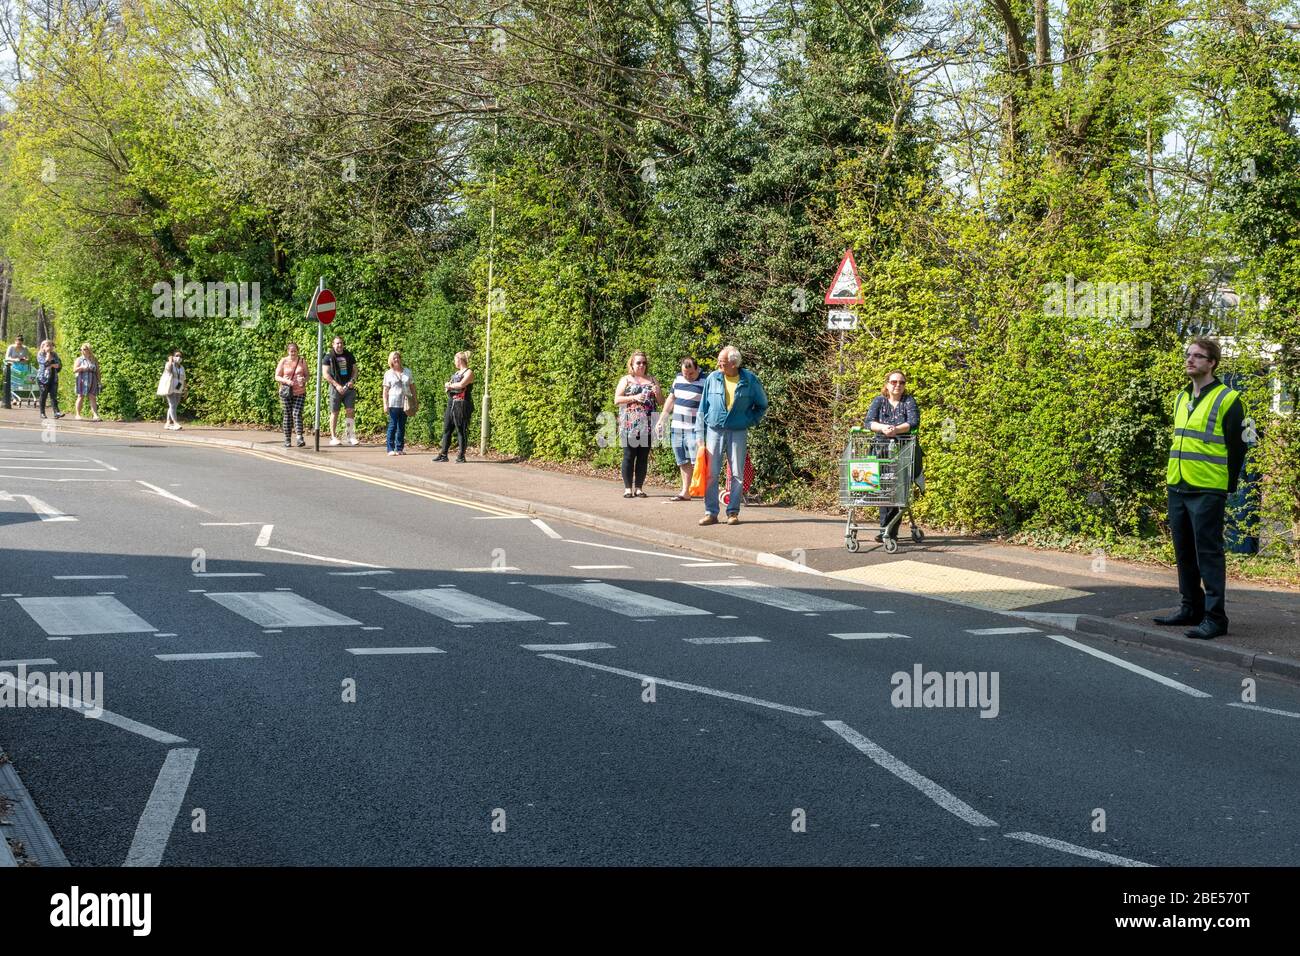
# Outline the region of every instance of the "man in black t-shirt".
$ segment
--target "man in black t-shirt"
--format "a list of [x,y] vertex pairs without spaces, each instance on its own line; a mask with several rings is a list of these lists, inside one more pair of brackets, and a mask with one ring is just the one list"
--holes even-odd
[[331,350],[325,354],[321,371],[330,387],[330,445],[342,444],[336,433],[338,414],[340,407],[345,408],[347,441],[351,445],[358,445],[355,433],[356,364],[353,354],[344,348],[344,341],[340,335],[333,339]]

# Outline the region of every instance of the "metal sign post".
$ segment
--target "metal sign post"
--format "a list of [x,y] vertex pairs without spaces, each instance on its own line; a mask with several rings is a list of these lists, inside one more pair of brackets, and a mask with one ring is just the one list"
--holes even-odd
[[[314,418],[315,432],[315,450],[318,454],[320,448],[320,419],[321,405],[322,367],[323,325],[317,317],[317,349],[315,375],[316,380]],[[308,317],[315,317],[317,299],[325,287],[325,281],[323,276],[319,278],[317,289],[308,310]]]

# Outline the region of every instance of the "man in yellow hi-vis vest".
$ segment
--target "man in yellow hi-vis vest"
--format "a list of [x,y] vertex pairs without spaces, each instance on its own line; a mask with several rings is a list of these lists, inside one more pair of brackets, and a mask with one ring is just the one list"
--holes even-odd
[[1181,605],[1177,613],[1153,619],[1161,625],[1196,625],[1185,632],[1189,638],[1212,639],[1227,634],[1228,622],[1225,605],[1224,519],[1227,495],[1235,491],[1247,450],[1242,428],[1246,414],[1240,394],[1224,385],[1215,375],[1222,353],[1215,341],[1199,337],[1188,344],[1185,354],[1185,370],[1191,382],[1174,397],[1174,429],[1167,470],[1168,516],[1177,562]]

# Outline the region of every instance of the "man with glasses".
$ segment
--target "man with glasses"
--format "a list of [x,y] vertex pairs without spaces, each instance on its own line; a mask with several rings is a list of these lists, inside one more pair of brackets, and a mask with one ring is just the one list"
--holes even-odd
[[1185,371],[1191,382],[1174,397],[1174,430],[1167,471],[1168,517],[1177,563],[1181,604],[1177,613],[1153,618],[1158,625],[1196,625],[1185,631],[1186,637],[1206,640],[1225,635],[1229,629],[1225,605],[1224,519],[1227,495],[1235,491],[1247,451],[1242,428],[1246,412],[1239,393],[1223,384],[1215,375],[1222,354],[1217,343],[1204,337],[1191,340],[1185,352]]

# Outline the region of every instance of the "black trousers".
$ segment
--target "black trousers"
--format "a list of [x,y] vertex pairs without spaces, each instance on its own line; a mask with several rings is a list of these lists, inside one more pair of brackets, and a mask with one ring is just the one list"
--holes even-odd
[[640,489],[643,485],[647,474],[650,450],[649,443],[642,445],[625,444],[623,450],[622,477],[625,488],[635,488]]
[[472,406],[468,399],[457,400],[449,398],[444,414],[444,420],[440,455],[447,456],[454,428],[459,442],[458,451],[458,458],[465,458],[467,446],[467,431],[470,418],[472,414]]
[[52,402],[53,410],[56,414],[60,412],[58,397],[58,373],[52,373],[47,382],[40,385],[39,400],[39,409],[42,416],[46,414],[47,397]]
[[1226,494],[1211,492],[1184,492],[1168,489],[1168,517],[1176,558],[1182,607],[1193,616],[1206,619],[1225,627],[1228,623],[1225,604],[1225,579],[1224,526]]

